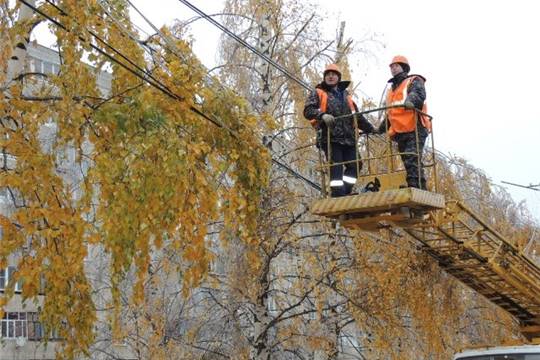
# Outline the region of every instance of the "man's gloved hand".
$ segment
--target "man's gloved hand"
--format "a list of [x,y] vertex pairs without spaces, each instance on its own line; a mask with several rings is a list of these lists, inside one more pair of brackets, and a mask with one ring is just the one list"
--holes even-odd
[[411,110],[415,108],[414,104],[410,101],[406,101],[405,100],[404,105],[406,109],[411,109]]
[[373,127],[371,123],[368,124],[371,126],[368,126],[364,129],[361,131],[365,134],[375,134],[377,133],[375,128]]
[[333,128],[335,124],[335,120],[334,116],[333,116],[329,114],[323,114],[321,118],[321,120],[325,123],[328,128]]
[[386,133],[387,129],[387,120],[383,120],[375,130],[374,134],[381,134],[381,135]]

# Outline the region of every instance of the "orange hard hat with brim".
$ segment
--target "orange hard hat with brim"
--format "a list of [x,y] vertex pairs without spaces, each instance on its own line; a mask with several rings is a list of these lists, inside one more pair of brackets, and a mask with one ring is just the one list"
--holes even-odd
[[406,57],[401,55],[398,55],[393,57],[391,62],[390,65],[394,64],[395,63],[400,63],[409,65],[409,63]]
[[324,71],[323,75],[327,75],[325,74],[330,71],[337,73],[340,77],[342,75],[340,70],[338,66],[335,64],[330,64],[328,65],[327,65]]

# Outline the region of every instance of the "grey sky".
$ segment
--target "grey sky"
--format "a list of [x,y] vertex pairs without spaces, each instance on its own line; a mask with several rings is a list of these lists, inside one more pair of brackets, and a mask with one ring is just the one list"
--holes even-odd
[[[389,78],[388,61],[394,54],[402,54],[408,57],[412,67],[411,72],[424,75],[427,79],[429,112],[434,116],[435,145],[439,150],[466,158],[475,166],[483,169],[497,185],[503,180],[527,185],[540,183],[540,168],[537,164],[537,157],[540,153],[537,139],[540,133],[540,107],[534,106],[537,102],[534,87],[540,83],[540,74],[535,68],[540,56],[540,47],[537,37],[540,32],[540,23],[537,19],[540,8],[536,1],[520,0],[515,1],[459,0],[450,2],[413,0],[402,1],[390,0],[364,1],[341,0],[325,1],[320,0],[320,15],[326,15],[328,31],[334,31],[341,19],[347,22],[347,35],[356,40],[364,38],[367,32],[382,34],[381,40],[387,45],[376,53],[378,60],[352,62],[360,66],[353,71],[353,80],[359,83],[363,92],[378,100],[385,82]],[[531,211],[540,219],[540,192],[512,187],[507,188],[516,201],[526,200]],[[215,41],[217,34],[212,30],[195,30],[195,49],[208,54],[203,58],[210,59],[208,42]],[[167,13],[176,17],[191,16],[189,10],[176,1],[163,1],[163,8],[175,9]],[[208,13],[219,12],[222,0],[209,1],[193,0],[194,4]],[[141,6],[148,2],[139,0]]]
[[[403,54],[409,58],[412,72],[426,76],[429,112],[435,117],[434,123],[436,147],[444,152],[459,155],[469,160],[473,165],[482,169],[498,184],[503,180],[524,184],[540,184],[540,168],[537,164],[539,152],[538,135],[540,128],[540,109],[537,105],[535,86],[540,82],[540,73],[535,69],[540,55],[540,48],[537,37],[540,32],[540,23],[537,19],[540,7],[537,2],[521,0],[513,1],[427,1],[413,0],[403,1],[383,0],[360,2],[333,0],[331,11],[338,12],[338,16],[349,24],[349,36],[362,36],[367,29],[383,34],[387,47],[380,51],[380,64],[372,64],[366,69],[359,69],[358,74],[367,73],[363,81],[363,90],[378,99],[385,79],[389,79],[388,60],[395,54]],[[507,187],[516,201],[526,199],[532,212],[540,219],[540,192],[512,187]],[[329,3],[321,1],[323,6]]]

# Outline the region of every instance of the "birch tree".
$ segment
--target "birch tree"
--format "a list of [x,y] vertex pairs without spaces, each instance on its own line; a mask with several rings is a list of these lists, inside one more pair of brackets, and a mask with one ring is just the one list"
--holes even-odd
[[[91,285],[85,273],[85,261],[92,246],[101,245],[109,258],[111,304],[116,310],[110,321],[113,328],[120,324],[121,284],[127,273],[133,271],[136,280],[129,290],[131,304],[143,303],[152,251],[168,246],[182,258],[182,284],[186,294],[202,282],[212,258],[206,239],[207,225],[212,219],[223,219],[225,231],[250,247],[255,235],[256,204],[266,183],[269,160],[266,150],[251,133],[260,122],[247,108],[245,102],[231,91],[216,90],[203,81],[204,71],[184,40],[174,42],[183,59],[163,46],[157,49],[158,67],[146,57],[138,42],[125,35],[125,28],[131,29],[125,1],[110,1],[110,6],[123,15],[121,22],[107,21],[107,13],[96,1],[65,1],[38,3],[38,9],[50,19],[62,63],[58,74],[31,74],[26,70],[16,79],[6,79],[9,84],[0,96],[0,137],[2,152],[17,160],[12,168],[5,163],[0,172],[1,183],[11,203],[12,212],[0,216],[1,233],[0,264],[4,268],[8,257],[18,253],[15,281],[24,279],[22,299],[36,299],[41,283],[45,279],[45,295],[40,319],[48,331],[57,330],[64,342],[58,357],[72,358],[87,352],[95,337],[93,327],[96,317]],[[0,8],[9,15],[1,18],[2,46],[9,51],[2,54],[0,66],[2,75],[6,73],[8,62],[20,37],[28,37],[34,24],[46,19],[34,12],[27,22],[10,22],[20,10],[18,2],[1,1]],[[61,154],[68,150],[75,152],[79,171],[77,183],[68,182],[63,175]],[[112,69],[111,93],[101,94],[96,85],[96,77],[101,69]],[[40,130],[48,124],[54,124],[54,141],[46,148],[40,140]],[[14,294],[12,290],[1,296],[1,306]],[[220,186],[223,176],[231,180],[230,187]],[[28,89],[36,89],[28,96]]]

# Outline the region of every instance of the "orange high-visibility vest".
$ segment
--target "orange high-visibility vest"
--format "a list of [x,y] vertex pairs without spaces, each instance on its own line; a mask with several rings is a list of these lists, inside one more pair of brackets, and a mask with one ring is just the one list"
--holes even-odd
[[[328,96],[327,92],[321,89],[317,88],[316,90],[319,97],[319,110],[324,113],[326,112],[327,108]],[[352,113],[355,113],[356,111],[354,104],[354,102],[351,95],[347,95],[347,101]],[[318,122],[317,119],[311,119],[310,122],[312,126],[316,128],[318,126]]]
[[[411,109],[407,109],[403,107],[389,108],[387,111],[388,120],[390,123],[389,135],[392,136],[398,133],[403,133],[415,131],[417,122],[417,112]],[[394,90],[390,89],[388,92],[386,106],[398,105],[403,105],[407,97],[408,90],[413,80],[417,77],[413,76],[406,79]],[[432,128],[431,122],[428,117],[420,114],[420,120],[425,128],[430,132]],[[427,113],[427,106],[425,101],[422,108],[422,113]]]

